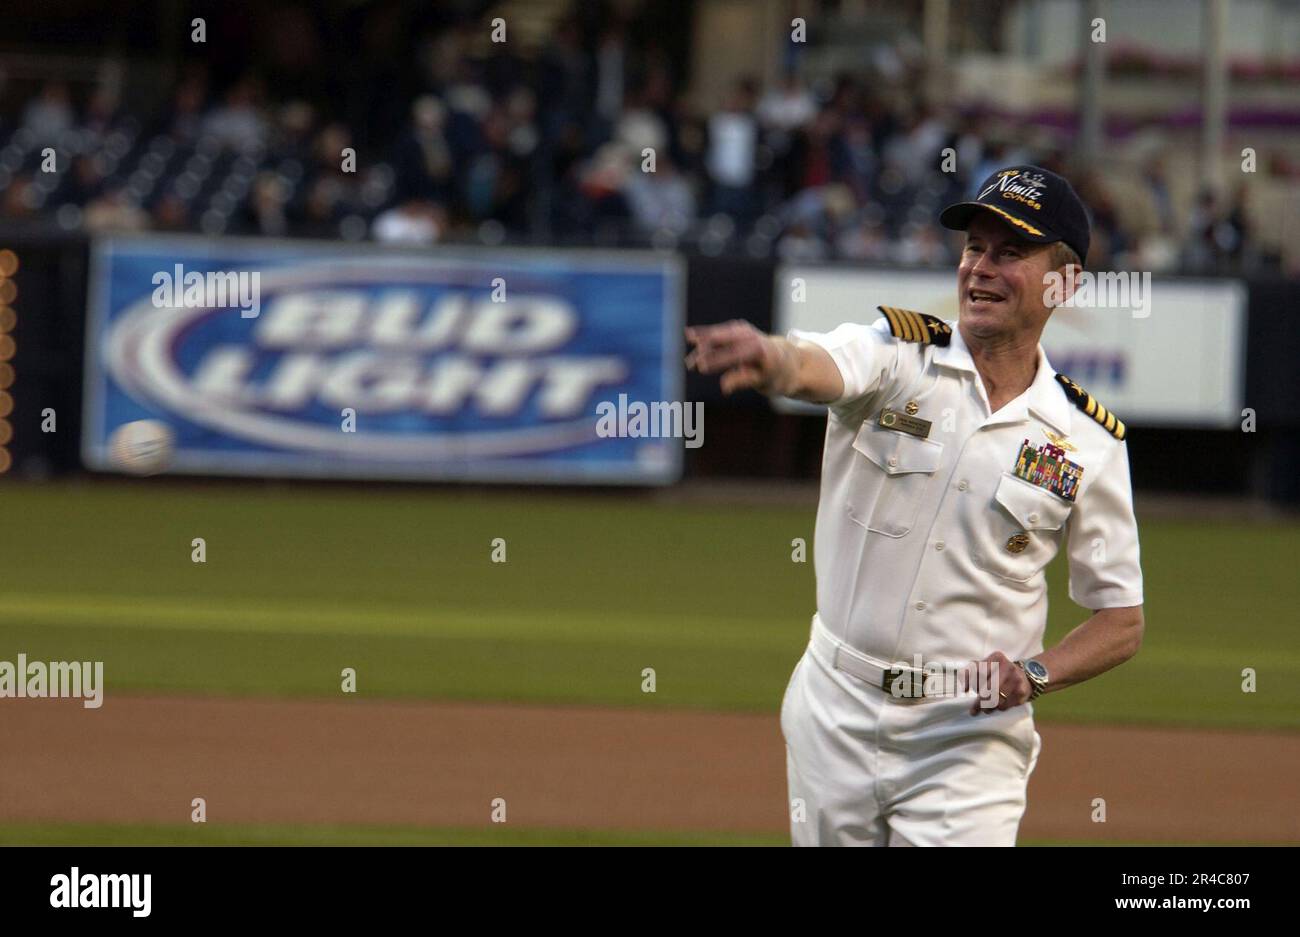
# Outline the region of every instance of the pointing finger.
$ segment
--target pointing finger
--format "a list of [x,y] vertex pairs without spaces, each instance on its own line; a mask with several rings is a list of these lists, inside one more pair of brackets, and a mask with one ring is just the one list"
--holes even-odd
[[758,386],[761,380],[759,372],[755,368],[746,367],[732,368],[725,373],[721,381],[721,387],[724,393],[728,395],[738,390],[751,389]]

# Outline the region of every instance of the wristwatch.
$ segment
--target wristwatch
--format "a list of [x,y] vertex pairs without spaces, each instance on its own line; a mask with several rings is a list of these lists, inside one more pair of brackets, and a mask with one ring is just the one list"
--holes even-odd
[[1023,671],[1031,683],[1031,693],[1028,701],[1035,700],[1046,691],[1049,678],[1048,670],[1043,664],[1036,660],[1019,660],[1015,662]]

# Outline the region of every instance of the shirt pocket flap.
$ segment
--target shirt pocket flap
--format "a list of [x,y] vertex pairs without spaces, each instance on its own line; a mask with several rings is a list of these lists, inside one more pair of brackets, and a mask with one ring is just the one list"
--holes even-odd
[[1026,530],[1059,530],[1069,517],[1072,505],[1049,492],[1011,474],[1003,473],[996,491],[995,500]]
[[933,473],[939,468],[942,458],[943,444],[896,431],[885,429],[866,421],[857,435],[853,446],[857,451],[890,475],[909,473]]

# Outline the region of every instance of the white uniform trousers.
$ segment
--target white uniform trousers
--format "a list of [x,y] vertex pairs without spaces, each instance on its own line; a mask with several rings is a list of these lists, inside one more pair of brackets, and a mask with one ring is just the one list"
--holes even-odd
[[1028,703],[1003,712],[969,714],[975,694],[924,700],[900,699],[836,667],[817,649],[817,643],[842,646],[816,617],[813,628],[822,630],[822,640],[811,643],[794,670],[783,701],[780,720],[786,744],[792,839],[793,845],[1014,845],[1026,802],[1026,786],[1041,749],[1041,738],[1034,728],[1032,708]]

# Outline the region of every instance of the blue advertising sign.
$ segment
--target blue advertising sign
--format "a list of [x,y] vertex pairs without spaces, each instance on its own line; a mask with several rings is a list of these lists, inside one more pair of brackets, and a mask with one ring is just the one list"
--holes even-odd
[[169,472],[308,477],[443,479],[523,482],[665,484],[680,477],[683,441],[667,434],[603,432],[601,416],[617,401],[659,405],[680,400],[682,389],[682,278],[677,258],[644,253],[557,251],[392,250],[369,246],[176,237],[116,237],[99,240],[92,249],[82,458],[93,469],[115,470],[108,442],[117,428],[137,420],[157,420],[169,426],[176,441]]

